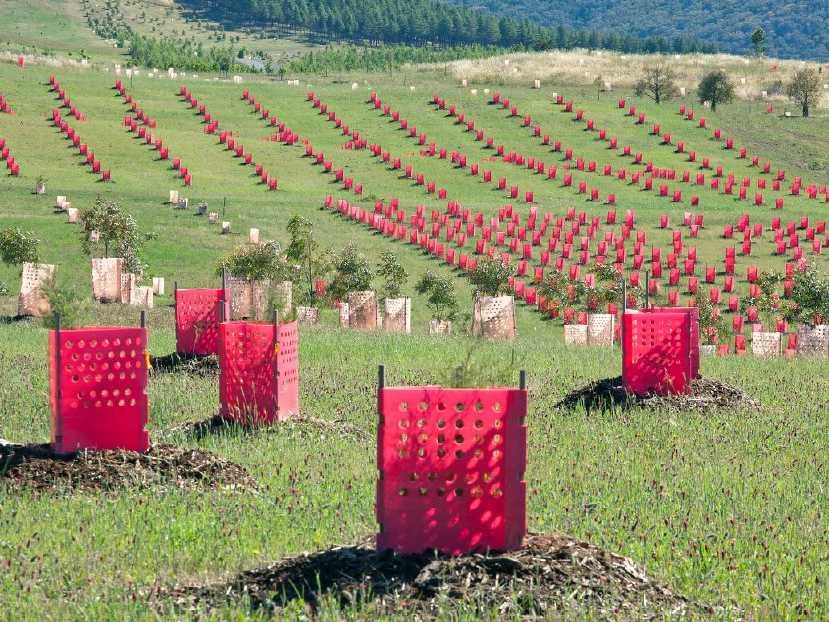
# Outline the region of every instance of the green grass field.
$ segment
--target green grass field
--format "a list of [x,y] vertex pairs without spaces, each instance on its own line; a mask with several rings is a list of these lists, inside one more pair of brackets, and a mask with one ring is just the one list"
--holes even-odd
[[44,0],[21,0],[0,4],[0,22],[9,26],[0,37],[0,44],[4,48],[20,51],[36,50],[41,53],[57,54],[71,56],[82,50],[93,59],[100,61],[119,62],[120,51],[96,36],[87,25],[79,2],[72,0],[62,0],[55,2]]
[[[763,404],[758,410],[694,414],[668,411],[574,412],[554,408],[561,397],[592,380],[620,374],[620,352],[565,348],[560,325],[519,304],[518,339],[512,344],[478,344],[463,336],[437,340],[425,336],[429,315],[422,299],[413,294],[413,336],[357,335],[335,329],[335,311],[327,311],[322,328],[301,333],[302,412],[317,418],[348,421],[373,436],[376,423],[374,387],[378,364],[386,364],[391,384],[441,382],[471,347],[484,370],[527,369],[530,389],[528,496],[529,528],[535,532],[564,532],[631,557],[680,593],[708,603],[741,609],[748,619],[825,619],[829,614],[826,448],[829,364],[823,361],[705,358],[702,374],[740,387]],[[389,241],[320,208],[326,194],[355,201],[303,157],[302,145],[290,148],[268,140],[272,132],[240,98],[243,85],[292,128],[365,185],[362,207],[396,196],[410,214],[416,204],[443,211],[445,204],[363,152],[343,149],[345,138],[304,100],[312,89],[348,123],[448,190],[449,198],[492,216],[507,200],[501,192],[441,160],[420,157],[416,143],[366,104],[371,88],[439,145],[469,154],[471,163],[492,155],[428,104],[433,92],[441,93],[505,145],[553,164],[560,160],[500,109],[430,71],[303,80],[300,87],[264,81],[234,85],[212,79],[184,80],[196,96],[279,180],[280,191],[270,192],[202,130],[201,120],[177,98],[178,81],[138,76],[128,88],[146,112],[159,121],[155,132],[192,171],[195,185],[185,191],[169,166],[120,126],[126,108],[111,88],[115,75],[96,69],[55,72],[87,120],[72,123],[112,174],[113,184],[101,184],[47,120],[55,102],[46,85],[50,70],[0,65],[0,88],[18,114],[0,116],[0,131],[22,168],[20,177],[0,176],[0,223],[38,232],[43,261],[58,264],[59,280],[91,292],[89,258],[81,253],[77,228],[51,212],[55,195],[68,195],[76,208],[90,205],[99,193],[118,200],[155,239],[146,243],[147,274],[194,287],[213,285],[216,258],[246,240],[248,227],[259,227],[264,238],[286,241],[285,224],[294,213],[310,218],[324,243],[338,249],[351,240],[372,258],[394,248],[414,280],[427,269],[449,270],[410,246]],[[373,444],[307,426],[290,424],[251,433],[232,432],[200,437],[170,430],[176,425],[212,417],[218,406],[217,380],[183,375],[154,376],[150,383],[152,438],[211,451],[245,466],[261,485],[260,494],[131,488],[98,494],[37,494],[0,485],[0,598],[2,619],[153,619],[145,593],[154,586],[219,577],[297,553],[353,541],[374,532],[375,450]],[[826,219],[826,204],[788,196],[782,213],[701,190],[701,208],[673,204],[610,178],[574,172],[574,179],[617,194],[620,215],[633,208],[650,244],[669,246],[671,233],[655,229],[661,212],[679,225],[684,211],[704,212],[706,227],[696,241],[701,264],[723,265],[722,226],[745,212],[767,225],[772,217]],[[0,437],[17,442],[45,442],[49,437],[46,332],[35,322],[0,323]],[[612,135],[663,165],[685,169],[684,160],[615,109],[616,96],[597,101],[591,91],[547,84],[543,90],[502,89],[551,134],[586,158],[618,165],[623,160],[550,103],[553,90],[565,93]],[[738,144],[757,149],[792,178],[827,183],[826,149],[815,139],[827,130],[825,118],[800,131],[777,135],[781,122],[744,103],[707,118],[732,130]],[[481,164],[535,195],[540,210],[562,215],[569,205],[603,218],[608,206],[591,204],[575,192],[507,163]],[[675,106],[639,106],[702,153],[740,175],[757,173],[677,115]],[[149,314],[151,353],[161,356],[174,350],[173,313],[169,294]],[[235,230],[229,237],[190,211],[173,211],[165,202],[171,188],[222,211]],[[747,264],[783,270],[767,232],[751,259],[737,258],[741,293]],[[136,308],[93,307],[88,321],[107,324],[138,321]],[[2,265],[0,276],[14,295],[19,286],[18,270]],[[253,614],[240,606],[212,613],[215,619],[240,619]],[[49,178],[46,198],[31,194],[38,175]],[[457,278],[462,305],[471,307],[471,288]],[[15,313],[15,297],[0,298],[2,316]],[[370,616],[360,609],[351,612],[325,611],[328,618]],[[816,260],[826,274],[826,253]]]

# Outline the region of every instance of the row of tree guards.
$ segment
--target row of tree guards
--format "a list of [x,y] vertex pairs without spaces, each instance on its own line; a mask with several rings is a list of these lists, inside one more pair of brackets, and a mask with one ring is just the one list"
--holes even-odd
[[0,136],[0,158],[5,162],[6,168],[11,176],[19,176],[21,168],[19,163],[15,158],[11,151],[11,148],[8,144],[6,138]]
[[134,134],[147,145],[151,146],[158,153],[159,161],[171,161],[172,168],[178,175],[185,186],[191,186],[193,182],[192,174],[180,158],[171,155],[169,147],[165,145],[163,139],[152,133],[157,127],[157,120],[151,117],[142,109],[134,98],[127,90],[122,81],[117,79],[113,88],[129,108],[133,116],[128,114],[123,117],[122,124],[130,132]]
[[[254,155],[245,149],[244,145],[236,141],[232,131],[226,130],[219,132],[220,122],[210,113],[205,104],[201,103],[193,95],[186,85],[180,85],[179,94],[190,107],[197,110],[198,115],[202,117],[205,125],[204,130],[205,134],[218,134],[220,144],[225,146],[226,150],[232,157],[240,159],[244,164],[253,167],[262,184],[272,191],[278,190],[278,179],[266,170],[263,165],[254,161]],[[280,130],[284,135],[280,138],[292,146],[298,139],[282,124]],[[270,117],[268,110],[262,110],[262,119],[270,119],[271,125],[275,126],[278,122],[276,116]]]
[[[122,449],[143,452],[149,448],[149,436],[146,430],[149,414],[149,405],[146,392],[150,365],[145,315],[142,311],[139,327],[92,327],[63,329],[58,315],[55,319],[55,329],[49,332],[50,388],[52,414],[52,442],[56,453],[67,454],[82,450]],[[276,311],[270,322],[246,321],[190,322],[188,334],[179,335],[179,316],[177,312],[177,339],[195,351],[217,355],[219,361],[220,413],[223,418],[246,425],[269,424],[299,414],[298,328],[296,322],[280,322]],[[177,290],[176,300],[180,300],[185,323],[189,304],[217,302],[222,319],[231,306],[221,300],[221,291],[193,290]]]
[[[487,147],[492,148],[508,162],[523,166],[526,160],[528,168],[534,168],[540,164],[539,173],[544,172],[544,163],[513,152],[507,153],[504,145],[495,145],[493,137],[487,137],[483,129],[476,127],[474,121],[438,95],[433,95],[433,103],[441,110],[448,110],[448,116],[456,118],[456,123],[465,124],[467,131],[476,131],[476,141],[486,141]],[[575,161],[577,170],[597,173],[600,169],[604,175],[615,175],[612,166],[608,164],[600,166],[595,162],[587,163],[575,155],[573,149],[563,147],[560,140],[553,141],[548,134],[544,134],[542,139],[543,145],[553,145],[555,151],[564,153],[564,160]],[[678,141],[669,133],[662,133],[660,123],[653,123],[650,133],[662,137],[662,144],[671,145],[675,143],[677,153],[688,153],[689,162],[701,162],[702,169],[712,169],[709,157],[697,157],[697,151],[687,150],[685,141]],[[511,110],[512,116],[521,119],[524,127],[532,127],[534,136],[542,137],[543,129],[528,115],[521,116],[517,106],[496,92],[490,102]],[[584,123],[587,131],[597,131],[600,139],[609,143],[611,149],[617,149],[618,143],[616,138],[608,136],[607,130],[597,128],[593,120],[586,117],[584,110],[577,109],[574,120]],[[647,162],[645,172],[657,177],[676,179],[676,171],[656,169],[652,162]],[[811,184],[804,188],[809,198],[815,199],[822,193],[829,202],[827,187]],[[620,180],[630,179],[631,183],[639,183],[641,174],[620,168],[617,175]],[[556,104],[563,106],[566,113],[575,111],[573,100],[565,100],[563,95],[554,94]],[[625,146],[623,155],[633,157],[635,164],[644,163],[645,155],[640,152],[634,155],[630,146]],[[773,191],[780,191],[785,177],[785,171],[780,170],[772,184]],[[796,178],[790,187],[791,194],[797,196],[803,188],[802,179]],[[731,172],[723,186],[727,194],[731,194],[735,176]],[[694,120],[694,112],[681,105],[681,114],[690,120]],[[727,138],[724,144],[725,150],[734,149],[734,138]],[[711,179],[711,190],[718,190],[720,186],[719,179]],[[638,113],[638,124],[645,126],[646,118],[644,113]],[[752,167],[760,167],[759,156],[751,156]],[[672,196],[675,203],[682,200],[681,191],[675,191]],[[628,116],[637,116],[636,107],[631,105],[627,112]],[[742,160],[747,158],[747,148],[741,148],[738,155]],[[763,173],[771,173],[771,163],[767,161],[763,166]],[[386,106],[382,109],[393,118],[398,114]],[[724,177],[723,167],[717,167],[715,178]],[[775,208],[783,208],[783,199],[779,197],[775,200]],[[757,182],[757,188],[766,188],[765,179],[759,178]],[[690,182],[690,173],[686,171],[681,178],[686,183]],[[381,101],[372,94],[375,109],[380,107]],[[699,197],[695,195],[691,197],[691,204],[699,205]],[[721,139],[721,131],[718,127],[713,133],[716,139]],[[746,191],[740,190],[740,199],[744,201],[748,197]],[[743,187],[750,186],[751,178],[744,178]],[[624,109],[626,105],[625,99],[619,99],[619,107]],[[581,193],[587,192],[585,181],[579,187]],[[706,128],[705,118],[700,118],[699,127]],[[465,167],[466,156],[460,156],[460,165]],[[668,190],[660,191],[660,196],[669,196]],[[763,200],[755,197],[755,204],[764,204]],[[646,179],[646,189],[652,189],[652,181],[648,184]],[[516,198],[518,193],[513,190],[512,197]],[[478,165],[473,165],[474,175]],[[697,185],[701,185],[697,174]]]
[[[20,172],[20,165],[15,158],[10,149],[5,138],[0,135],[0,158],[5,162],[6,168],[11,176],[19,176]],[[0,112],[11,115],[15,114],[11,105],[2,92],[0,92]]]
[[79,154],[85,158],[85,162],[89,165],[91,173],[99,175],[102,182],[111,182],[111,170],[103,168],[102,164],[88,144],[83,142],[81,136],[76,130],[62,115],[60,109],[68,109],[71,116],[78,120],[85,118],[83,114],[74,106],[58,80],[52,75],[49,80],[50,91],[56,94],[61,103],[60,108],[53,108],[51,115],[52,124],[60,130],[66,140],[70,141]]
[[[544,161],[508,150],[503,144],[496,145],[493,136],[487,136],[482,128],[475,129],[475,122],[453,105],[447,105],[445,100],[436,95],[432,97],[439,110],[448,109],[448,116],[456,118],[459,124],[466,123],[466,131],[476,131],[476,141],[483,141],[508,163],[526,167],[541,174],[547,170]],[[642,177],[640,172],[627,170],[623,167],[614,172],[612,164],[600,164],[595,161],[588,162],[576,156],[572,148],[562,146],[561,140],[552,140],[548,134],[542,136],[542,145],[552,145],[555,152],[563,152],[565,161],[574,161],[576,170],[611,176],[638,185]],[[633,164],[645,164],[645,173],[652,176],[645,178],[645,190],[653,190],[655,178],[675,180],[679,178],[676,170],[656,168],[651,161],[644,163],[644,153],[638,152],[634,155],[630,146],[624,146],[622,155],[633,157]],[[726,176],[722,166],[718,166],[710,184],[711,190],[719,190],[721,181],[726,194],[732,194],[736,178],[732,172]],[[659,197],[671,197],[673,203],[682,202],[682,190],[675,190],[670,194],[668,185],[659,185]],[[702,169],[712,169],[709,157],[703,157],[698,160],[696,151],[688,150],[688,161],[692,163],[699,161]],[[607,141],[611,149],[618,148],[618,140],[614,137],[609,137],[606,129],[598,129],[599,140]],[[826,193],[826,186],[809,185],[806,189],[809,198],[816,199],[819,193]],[[747,200],[751,177],[744,177],[739,192],[740,200]],[[772,181],[772,191],[780,192],[786,171],[777,171],[777,178]],[[587,130],[593,131],[597,129],[592,119],[585,120],[583,111],[577,110],[575,119],[585,121]],[[706,186],[705,173],[696,173],[695,180],[696,186]],[[799,195],[801,188],[801,179],[796,179],[791,188],[792,195]],[[452,161],[465,168],[467,159],[464,155],[453,156]],[[582,180],[578,185],[579,194],[588,194],[588,183]],[[686,153],[685,141],[676,141],[676,153]],[[691,183],[691,172],[686,170],[681,175],[682,183]],[[590,191],[591,201],[599,201],[599,191],[593,187]],[[557,167],[553,166],[548,170],[548,177],[554,179],[558,176]],[[759,177],[756,181],[758,189],[766,189],[766,179]],[[672,138],[668,132],[662,135],[663,144],[672,144]],[[777,209],[783,208],[783,197],[776,197],[774,204]],[[661,134],[660,124],[653,123],[651,134]],[[693,205],[700,205],[700,196],[692,195],[689,202]],[[761,206],[765,201],[759,192],[754,198],[755,203]],[[763,173],[771,173],[771,163],[767,161],[763,166]],[[519,193],[517,186],[512,186],[510,197],[517,198]],[[572,176],[564,175],[565,186],[573,185]],[[535,124],[533,131],[535,136],[541,136],[542,128]],[[752,156],[752,166],[759,167],[759,156]],[[477,174],[479,164],[472,164],[470,168],[473,175]],[[528,127],[531,122],[530,116],[524,116],[523,126]],[[609,204],[616,203],[615,193],[606,198]],[[726,148],[733,148],[733,138],[726,141]],[[740,155],[745,159],[747,152],[746,148],[741,148]],[[520,114],[514,104],[511,109],[516,117]],[[506,188],[506,181],[499,182],[499,188]],[[527,191],[525,195],[531,199],[534,193]],[[644,115],[640,113],[640,122],[644,124]],[[568,102],[567,107],[572,111],[572,102]],[[489,181],[488,176],[485,170],[484,180]],[[700,119],[701,126],[705,127],[705,121]],[[719,129],[714,132],[719,138]],[[569,165],[565,163],[564,168],[568,170]],[[688,114],[693,119],[693,113]],[[509,104],[508,98],[504,103]]]
[[[678,287],[682,267],[692,294],[687,306],[708,305],[699,283],[696,247],[684,244],[681,230],[673,230],[672,246],[663,257],[662,248],[651,247],[650,270],[641,283],[639,270],[644,266],[645,230],[636,231],[632,270],[626,271],[628,256],[625,244],[635,228],[635,214],[628,210],[620,238],[611,230],[600,236],[598,216],[589,221],[586,213],[576,214],[575,208],[568,208],[567,217],[540,216],[533,206],[525,227],[511,206],[504,206],[487,226],[482,213],[474,213],[451,201],[445,215],[432,211],[430,228],[422,206],[410,217],[394,203],[376,205],[374,213],[328,195],[324,204],[349,220],[359,222],[389,237],[417,245],[430,255],[460,269],[476,281],[481,277],[480,267],[500,273],[493,285],[482,288],[493,295],[499,290],[501,276],[513,294],[555,319],[564,305],[565,339],[573,343],[613,344],[614,336],[613,316],[617,315],[619,294],[600,287],[600,281],[628,279],[634,292],[624,300],[634,307],[639,294],[661,296],[664,278],[670,286]],[[802,293],[813,288],[808,283],[813,274],[802,255],[795,221],[784,225],[779,217],[770,224],[776,240],[781,234],[790,236],[783,252],[791,252],[798,263],[787,263],[785,275],[761,273],[755,265],[746,269],[749,297],[741,301],[735,293],[736,248],[725,248],[725,271],[722,288],[713,286],[719,279],[715,266],[705,267],[705,283],[711,285],[705,327],[706,351],[716,344],[719,354],[728,354],[728,344],[717,342],[724,332],[720,317],[721,292],[728,292],[728,311],[734,313],[734,352],[744,352],[743,319],[755,330],[751,348],[759,354],[773,355],[773,347],[760,347],[762,328],[758,324],[761,309],[764,316],[778,308],[782,315],[794,310],[802,324],[783,349],[787,355],[798,354],[826,356],[829,349],[821,334],[822,308],[829,300],[829,295],[804,297]],[[751,255],[752,236],[762,239],[765,229],[759,222],[752,227],[746,213],[723,233],[728,238],[740,231],[744,236],[743,255]],[[815,233],[826,231],[824,220],[811,226],[808,217],[800,218],[800,228],[820,246]],[[703,226],[703,215],[686,213],[683,222],[693,237]],[[582,287],[589,313],[576,313],[573,307]],[[474,236],[480,227],[481,237],[475,240],[474,254],[465,252],[466,236]],[[530,267],[549,229],[553,228],[546,250],[540,250],[540,263]],[[679,290],[667,291],[667,304],[679,307]],[[608,315],[596,313],[608,293]],[[777,299],[774,289],[779,280],[784,286],[783,296]],[[500,297],[495,303],[512,313],[512,301],[502,303]],[[608,212],[607,223],[616,223],[615,209]],[[513,254],[523,252],[516,266],[512,267]],[[788,321],[778,327],[777,333],[788,331]],[[668,227],[668,216],[662,215],[660,227]],[[573,257],[579,260],[566,269],[565,262]],[[580,233],[580,227],[589,225],[587,233]],[[609,264],[615,250],[615,264]],[[506,219],[506,231],[500,229]]]
[[[455,555],[484,549],[507,550],[519,548],[526,533],[527,394],[525,373],[521,372],[519,388],[387,387],[381,366],[377,400],[379,414],[377,464],[379,475],[377,490],[378,548],[412,553],[432,548]],[[147,333],[143,313],[139,327],[97,327],[63,330],[59,318],[49,336],[53,440],[56,452],[69,453],[81,450],[126,449],[145,452],[149,447],[147,386],[148,376]],[[272,322],[219,322],[217,335],[222,416],[244,423],[272,423],[298,412],[298,344],[296,323],[280,323],[275,316]],[[683,393],[698,370],[693,309],[652,309],[624,314],[625,335],[623,361],[625,385],[634,393]],[[197,294],[218,303],[221,315],[228,311],[217,290],[207,297],[204,292],[177,290],[177,301],[194,300]]]

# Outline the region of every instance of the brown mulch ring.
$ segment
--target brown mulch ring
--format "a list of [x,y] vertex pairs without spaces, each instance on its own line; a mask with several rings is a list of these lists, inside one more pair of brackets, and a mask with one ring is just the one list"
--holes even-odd
[[238,422],[224,418],[219,413],[212,417],[201,421],[180,424],[167,429],[164,434],[177,433],[182,433],[199,439],[210,435],[231,432],[254,432],[262,430],[278,430],[284,426],[295,426],[309,428],[317,432],[327,433],[362,440],[370,440],[374,438],[372,434],[347,421],[339,420],[330,420],[306,416],[301,414],[273,424],[258,424],[244,425]]
[[234,489],[248,492],[257,491],[257,483],[241,466],[204,451],[168,445],[153,445],[147,453],[140,453],[121,450],[99,451],[85,451],[67,455],[56,455],[48,444],[17,445],[0,443],[0,482],[44,492],[61,490],[92,491],[108,490],[133,486],[145,487],[154,486],[183,488]]
[[183,373],[202,376],[216,375],[219,371],[218,358],[214,355],[202,356],[174,353],[168,355],[157,357],[151,355],[150,362],[151,372],[160,374],[171,373]]
[[581,612],[604,618],[651,619],[713,613],[713,608],[689,601],[648,576],[644,570],[630,559],[610,553],[590,544],[559,535],[530,535],[523,550],[499,554],[474,554],[454,557],[432,553],[407,555],[375,551],[369,539],[357,546],[339,547],[287,559],[216,583],[157,588],[150,597],[156,607],[173,606],[178,612],[199,615],[221,606],[241,604],[276,615],[295,601],[301,602],[313,615],[324,600],[345,608],[355,605],[378,614],[402,614],[424,618],[447,613],[446,609],[456,607],[482,615],[555,617],[562,612]]
[[621,376],[593,382],[569,394],[555,406],[559,408],[573,409],[583,405],[587,411],[620,408],[624,409],[637,407],[683,411],[694,410],[702,411],[720,408],[758,408],[760,403],[735,387],[707,378],[694,379],[691,384],[691,392],[685,395],[667,396],[650,395],[641,397],[627,393],[624,388]]

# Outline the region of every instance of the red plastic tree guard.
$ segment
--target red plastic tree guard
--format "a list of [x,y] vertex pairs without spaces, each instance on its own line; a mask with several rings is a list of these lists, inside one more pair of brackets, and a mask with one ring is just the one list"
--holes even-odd
[[637,395],[655,394],[662,395],[682,394],[690,392],[690,382],[699,376],[699,317],[697,308],[654,308],[641,311],[626,311],[623,317],[623,383],[626,390]]
[[280,325],[246,322],[226,322],[219,325],[218,347],[220,370],[220,389],[221,411],[223,417],[246,424],[267,423],[283,420],[299,412],[298,326],[296,322]]
[[378,466],[380,475],[377,487],[376,515],[380,528],[377,538],[377,550],[390,549],[405,553],[417,553],[433,549],[454,555],[477,551],[519,549],[526,531],[526,490],[525,481],[527,392],[519,389],[445,389],[440,387],[382,388],[379,393]]
[[149,435],[145,429],[148,419],[146,329],[139,327],[95,327],[90,328],[53,331],[49,332],[50,376],[50,396],[52,416],[52,446],[57,453],[70,453],[85,449],[99,450],[122,449],[143,452],[149,448]]
[[[176,289],[175,296],[176,329],[177,353],[184,354],[204,355],[217,354],[218,350],[218,329],[221,318],[221,308],[225,301],[224,289]],[[230,317],[228,312],[224,317]]]

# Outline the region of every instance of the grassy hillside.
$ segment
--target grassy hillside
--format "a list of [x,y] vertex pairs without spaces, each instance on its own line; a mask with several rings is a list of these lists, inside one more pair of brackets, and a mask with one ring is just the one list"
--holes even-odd
[[108,43],[99,38],[87,26],[80,2],[73,0],[21,0],[14,2],[5,2],[0,5],[0,23],[4,24],[3,32],[0,36],[0,46],[17,51],[33,49],[47,53],[54,52],[79,58],[81,50],[94,58],[111,61],[119,56],[112,43]]
[[[358,335],[336,329],[335,311],[327,310],[322,329],[302,331],[300,351],[303,414],[332,423],[332,427],[290,424],[263,431],[196,434],[180,426],[212,416],[218,404],[217,379],[179,374],[154,376],[149,383],[153,440],[204,449],[244,465],[260,483],[260,492],[167,489],[142,485],[99,493],[38,493],[0,484],[0,600],[15,619],[41,619],[58,611],[62,620],[148,619],[153,616],[147,593],[155,586],[223,577],[292,554],[361,538],[374,532],[376,365],[384,363],[393,384],[441,382],[473,347],[484,383],[500,370],[528,369],[530,380],[528,511],[531,532],[566,532],[632,557],[683,595],[724,607],[719,617],[734,618],[734,606],[753,619],[822,619],[829,615],[825,593],[827,426],[824,398],[829,387],[829,362],[706,357],[703,375],[736,385],[762,402],[760,409],[714,412],[561,410],[555,403],[588,381],[620,374],[619,350],[565,348],[560,325],[519,303],[519,338],[512,344],[478,344],[463,335],[440,341],[426,336],[427,309],[414,295],[414,336]],[[352,75],[304,81],[299,87],[262,80],[236,85],[209,77],[173,81],[141,74],[126,85],[145,111],[157,120],[156,133],[191,170],[194,187],[185,190],[173,170],[120,125],[127,109],[112,89],[112,70],[0,66],[0,89],[17,113],[0,116],[0,132],[21,164],[21,177],[0,176],[0,223],[32,229],[42,240],[42,260],[58,264],[59,279],[90,293],[89,259],[81,253],[77,228],[52,211],[55,195],[68,195],[76,208],[90,205],[99,194],[118,200],[155,239],[145,242],[148,273],[188,287],[214,284],[217,257],[247,240],[249,226],[284,242],[287,219],[298,213],[310,219],[325,244],[337,249],[351,240],[375,260],[384,250],[395,249],[414,280],[428,268],[458,274],[409,245],[391,241],[320,208],[325,195],[350,199],[366,209],[395,196],[410,214],[418,204],[443,212],[447,205],[366,152],[345,148],[346,138],[305,99],[312,89],[351,127],[413,165],[465,206],[492,216],[508,201],[524,216],[529,208],[447,161],[422,156],[416,142],[367,102],[371,89],[441,147],[462,152],[522,190],[533,190],[540,211],[563,216],[569,206],[603,220],[610,207],[496,157],[429,101],[438,92],[501,144],[563,168],[563,153],[554,153],[507,111],[488,104],[483,88],[498,89],[551,134],[587,159],[635,169],[632,163],[551,102],[553,91],[563,93],[620,141],[666,168],[697,169],[615,107],[621,91],[597,100],[593,89],[545,81],[543,90],[476,84],[464,89],[435,69],[408,69],[398,75]],[[720,126],[751,152],[809,183],[827,184],[825,119],[783,121],[746,102],[706,114],[709,130],[681,119],[674,104],[661,107],[637,100],[639,110],[739,177],[761,175],[711,137],[710,128]],[[675,204],[612,177],[574,171],[574,179],[617,196],[619,216],[631,208],[650,245],[669,246],[671,231],[656,229],[661,213],[679,228],[685,211],[705,214],[705,227],[696,240],[701,264],[722,265],[724,226],[748,211],[753,222],[827,219],[827,204],[788,195],[780,213],[703,188],[683,186],[683,202]],[[4,320],[0,324],[0,437],[21,442],[46,441],[50,432],[45,332],[38,323]],[[304,157],[304,146],[287,147],[271,140],[273,132],[240,97],[246,87],[273,113],[366,186],[363,198],[348,193]],[[46,119],[56,103],[45,82],[54,71],[87,120],[72,123],[112,173],[113,183],[100,183]],[[274,193],[203,131],[202,119],[177,96],[180,81],[280,180]],[[149,313],[150,351],[163,356],[175,347],[169,294]],[[164,203],[171,188],[224,213],[235,233],[226,236],[191,211],[175,211]],[[767,231],[750,258],[738,257],[738,289],[744,295],[746,265],[783,270]],[[93,306],[87,320],[98,323],[136,322],[137,308]],[[264,616],[233,602],[212,615],[217,619]],[[2,265],[0,275],[14,294],[19,286],[18,270]],[[464,308],[470,307],[471,289],[460,275],[455,280]],[[31,194],[38,175],[49,178],[46,198]],[[13,314],[15,297],[0,298],[0,315]],[[346,613],[358,619],[375,615],[367,604]],[[824,275],[829,271],[829,252],[814,259]],[[322,615],[334,619],[345,614],[327,602]],[[576,602],[561,617],[585,619]],[[165,604],[163,619],[181,618]],[[691,193],[700,194],[700,207],[687,203]],[[299,605],[287,618],[306,615]],[[342,421],[363,433],[351,436]]]
[[829,6],[819,0],[795,0],[784,5],[765,0],[748,4],[734,0],[717,2],[666,0],[654,3],[643,0],[624,1],[614,0],[559,2],[552,0],[449,0],[457,4],[470,7],[482,7],[493,12],[514,17],[530,17],[552,27],[561,25],[573,28],[624,31],[641,37],[660,36],[669,40],[689,36],[717,44],[720,50],[735,53],[751,52],[751,35],[758,26],[764,28],[769,38],[768,51],[772,56],[821,60],[829,56],[829,44],[823,30],[829,17]]

